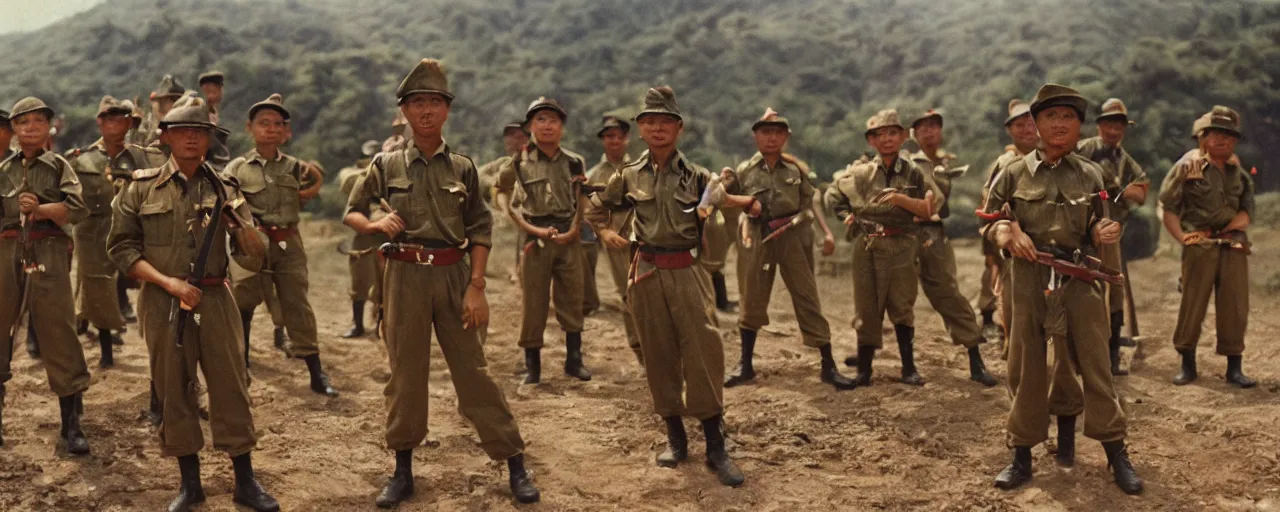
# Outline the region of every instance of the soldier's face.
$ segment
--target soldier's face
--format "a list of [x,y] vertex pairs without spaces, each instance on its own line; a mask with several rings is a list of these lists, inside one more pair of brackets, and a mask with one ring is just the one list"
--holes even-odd
[[[407,120],[411,133],[428,137],[438,137],[442,135],[443,125],[447,121],[450,110],[450,102],[445,98],[437,94],[425,93],[418,93],[407,99],[401,106],[401,111]],[[406,137],[410,136],[410,132],[406,132]]]
[[754,137],[757,148],[760,153],[764,155],[776,155],[781,153],[785,147],[790,135],[786,128],[776,125],[765,125],[754,131]]
[[200,86],[202,93],[210,105],[216,106],[220,104],[223,94],[223,86],[211,83],[206,83]]
[[636,122],[640,128],[640,136],[651,149],[665,149],[674,147],[683,129],[683,121],[673,116],[658,114],[652,114],[639,118]]
[[507,154],[513,154],[528,144],[529,138],[527,134],[522,130],[513,129],[505,131],[503,138],[504,144],[504,148]]
[[610,128],[603,133],[601,138],[603,147],[606,154],[616,155],[620,155],[626,152],[629,140],[629,133],[619,128]]
[[902,128],[895,126],[890,126],[878,129],[867,135],[867,140],[876,150],[880,156],[897,155],[905,142],[906,136],[906,132]]
[[44,112],[32,112],[13,119],[11,123],[18,138],[20,146],[24,148],[40,148],[45,145],[50,135],[50,121]]
[[941,144],[942,137],[941,133],[942,125],[936,118],[929,118],[916,124],[914,128],[915,134],[915,139],[921,147],[935,148]]
[[1079,140],[1082,121],[1073,108],[1065,106],[1053,106],[1039,113],[1036,117],[1036,126],[1041,140],[1046,147],[1060,150],[1074,148]]
[[1022,148],[1030,148],[1035,146],[1039,139],[1035,121],[1030,115],[1024,115],[1016,119],[1005,128],[1016,146]]
[[1111,147],[1118,146],[1124,138],[1128,125],[1127,121],[1106,119],[1098,121],[1098,133],[1104,145]]
[[97,123],[103,139],[117,141],[122,139],[132,127],[132,118],[127,115],[121,114],[110,114],[97,117]]
[[1239,139],[1231,133],[1216,129],[1207,129],[1202,136],[1204,149],[1208,153],[1210,158],[1217,160],[1224,160],[1229,158],[1234,154]]
[[290,133],[288,123],[281,113],[271,108],[261,108],[249,123],[249,129],[254,139],[256,144],[263,145],[278,146],[283,144],[287,139]]
[[558,145],[562,139],[563,133],[563,121],[558,114],[550,110],[537,111],[530,122],[530,129],[536,139],[540,143]]
[[211,133],[210,129],[199,127],[171,127],[163,131],[161,135],[162,140],[171,150],[173,157],[177,160],[190,160],[203,159],[209,150]]

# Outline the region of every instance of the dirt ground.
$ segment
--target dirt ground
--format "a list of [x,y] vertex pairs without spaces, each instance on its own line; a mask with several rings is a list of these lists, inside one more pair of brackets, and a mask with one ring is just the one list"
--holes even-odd
[[[1212,311],[1200,355],[1202,379],[1187,387],[1169,384],[1178,360],[1169,340],[1178,309],[1178,260],[1167,255],[1131,264],[1143,336],[1138,350],[1125,349],[1134,374],[1117,382],[1130,416],[1131,455],[1148,488],[1142,497],[1126,497],[1111,483],[1101,446],[1080,436],[1076,468],[1058,470],[1044,448],[1035,449],[1035,479],[1023,489],[1005,493],[992,487],[992,478],[1008,461],[1003,431],[1009,401],[1004,386],[987,389],[967,380],[964,350],[950,344],[940,321],[922,296],[917,304],[917,363],[929,384],[920,389],[897,383],[897,347],[890,341],[877,360],[874,386],[840,393],[817,381],[818,353],[802,346],[785,287],[778,285],[771,309],[773,324],[760,335],[757,351],[758,384],[725,391],[732,452],[748,478],[742,489],[723,488],[702,464],[702,435],[691,420],[691,461],[675,470],[655,467],[653,458],[666,439],[635,361],[626,347],[617,297],[602,265],[599,282],[605,307],[586,321],[586,359],[596,378],[584,384],[557,372],[565,351],[557,325],[550,321],[543,384],[534,388],[518,384],[518,292],[506,278],[513,254],[508,236],[493,254],[489,284],[492,323],[487,348],[491,372],[505,391],[528,443],[528,459],[544,499],[530,510],[1206,510],[1280,510],[1280,346],[1271,341],[1280,319],[1271,315],[1277,297],[1255,284],[1245,369],[1262,382],[1257,389],[1239,391],[1223,383],[1224,359],[1213,354]],[[302,361],[286,359],[271,347],[269,317],[261,312],[254,327],[253,411],[260,442],[253,456],[260,479],[287,510],[374,510],[373,499],[392,469],[393,455],[384,448],[384,384],[389,376],[385,347],[374,338],[344,340],[336,336],[349,326],[347,260],[333,249],[347,231],[336,223],[314,222],[305,231],[311,257],[312,303],[317,312],[323,357],[341,397],[332,400],[309,392]],[[17,347],[4,417],[6,446],[0,449],[0,510],[161,510],[177,489],[176,461],[160,457],[155,432],[140,416],[148,397],[146,351],[135,329],[129,332],[114,370],[97,371],[98,346],[84,341],[94,380],[85,397],[84,427],[94,451],[87,458],[70,459],[57,450],[58,408],[40,364]],[[416,497],[401,510],[508,510],[517,508],[507,489],[505,465],[487,461],[472,430],[456,412],[456,396],[438,348],[432,354],[430,436],[416,455]],[[853,350],[851,283],[848,275],[819,280],[826,313],[833,327],[838,360]],[[232,510],[230,461],[210,446],[202,454],[207,511]],[[1251,270],[1255,283],[1264,283],[1280,271],[1279,232],[1260,232]],[[981,260],[974,240],[956,242],[963,290],[976,296]],[[739,352],[734,316],[720,316],[728,366]],[[982,348],[992,372],[1003,381],[1006,373],[997,345]]]

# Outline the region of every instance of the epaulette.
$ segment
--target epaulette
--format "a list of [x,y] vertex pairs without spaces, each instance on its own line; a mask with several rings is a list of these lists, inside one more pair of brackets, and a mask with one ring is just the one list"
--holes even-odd
[[68,159],[68,160],[73,159],[79,156],[83,151],[79,148],[73,148],[64,152],[64,157]]
[[449,155],[452,157],[458,157],[462,159],[464,163],[469,165],[473,168],[477,168],[472,158],[465,154],[452,151],[449,151]]
[[163,170],[160,166],[155,168],[145,169],[141,169],[133,171],[132,175],[134,181],[153,179],[159,176]]
[[802,174],[807,175],[811,173],[809,166],[803,161],[793,155],[786,153],[782,153],[781,158],[787,162],[797,166],[800,170]]

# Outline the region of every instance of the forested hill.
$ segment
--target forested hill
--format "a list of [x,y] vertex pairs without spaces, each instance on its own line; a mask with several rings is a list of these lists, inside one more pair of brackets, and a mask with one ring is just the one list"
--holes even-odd
[[[216,67],[229,77],[223,123],[237,132],[235,145],[248,148],[242,127],[247,106],[280,91],[295,114],[292,153],[321,160],[332,173],[355,158],[362,140],[387,136],[397,82],[420,57],[437,57],[446,62],[457,98],[446,135],[453,146],[483,161],[499,152],[501,124],[520,117],[527,103],[541,95],[558,98],[571,113],[566,146],[591,155],[600,150],[593,134],[602,112],[634,112],[646,86],[672,84],[689,118],[684,148],[708,167],[728,165],[752,152],[749,125],[769,105],[793,123],[792,151],[808,160],[819,174],[828,175],[864,150],[863,125],[868,114],[891,105],[906,114],[937,106],[947,115],[947,147],[981,168],[1006,144],[1001,126],[1010,97],[1029,98],[1045,80],[1076,86],[1097,104],[1111,95],[1125,99],[1138,122],[1126,145],[1157,178],[1189,147],[1191,121],[1214,104],[1232,105],[1243,113],[1246,136],[1239,152],[1264,189],[1280,188],[1280,6],[1272,2],[1173,0],[855,0],[503,0],[464,2],[453,0],[309,0],[303,1],[111,0],[92,10],[36,32],[0,37],[6,56],[0,63],[0,102],[8,104],[27,94],[38,94],[67,116],[66,144],[85,144],[94,138],[93,112],[101,95],[144,96],[165,72],[177,74],[192,88],[197,74]],[[960,187],[972,192],[975,175]]]

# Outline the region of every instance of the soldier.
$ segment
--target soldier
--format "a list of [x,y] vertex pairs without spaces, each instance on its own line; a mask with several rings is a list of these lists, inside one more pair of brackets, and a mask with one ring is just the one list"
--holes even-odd
[[[671,87],[662,86],[648,89],[644,99],[644,108],[635,120],[649,149],[611,178],[605,189],[592,198],[592,219],[603,244],[612,249],[625,249],[630,243],[611,228],[610,217],[630,213],[630,227],[637,250],[630,269],[628,296],[643,349],[647,378],[657,414],[665,420],[668,438],[668,448],[656,457],[657,466],[674,467],[688,458],[687,437],[681,416],[692,416],[700,420],[706,439],[706,462],[723,485],[736,487],[745,483],[743,474],[727,453],[722,425],[724,361],[710,278],[704,267],[696,263],[695,252],[702,242],[700,198],[713,179],[708,170],[689,161],[676,145],[685,124]],[[759,207],[750,197],[725,196],[721,206],[749,207],[758,213]]]
[[1095,253],[1097,246],[1118,243],[1121,227],[1105,216],[1102,171],[1097,165],[1074,152],[1088,103],[1075,89],[1049,83],[1039,89],[1030,109],[1041,138],[1040,149],[1010,163],[994,179],[984,208],[983,236],[1014,257],[1010,262],[1010,296],[1013,319],[1009,358],[1009,382],[1014,400],[1007,427],[1013,449],[1013,462],[996,477],[996,486],[1005,489],[1017,488],[1032,478],[1031,448],[1047,438],[1050,412],[1045,340],[1051,338],[1057,357],[1073,361],[1084,380],[1085,436],[1102,441],[1116,484],[1127,494],[1141,493],[1143,486],[1128,457],[1125,446],[1126,416],[1114,389],[1105,351],[1107,314],[1101,287],[1095,280],[1063,275],[1051,266],[1038,263],[1038,253],[1049,253],[1078,261],[1079,255]]
[[51,391],[58,395],[61,414],[60,441],[71,455],[89,454],[89,444],[79,425],[83,404],[82,395],[89,385],[90,376],[75,331],[74,308],[70,278],[70,242],[64,230],[66,225],[75,224],[87,216],[80,185],[71,166],[63,157],[45,150],[55,112],[38,98],[27,97],[13,105],[10,124],[19,141],[20,151],[9,153],[0,163],[0,195],[3,199],[0,218],[0,261],[12,262],[5,272],[0,272],[0,302],[7,305],[0,314],[0,334],[5,341],[0,347],[0,411],[3,411],[4,385],[11,377],[12,345],[21,316],[30,311],[29,331],[37,332]]
[[[247,388],[247,369],[241,364],[234,299],[226,284],[228,253],[223,248],[231,237],[231,253],[245,269],[260,268],[266,241],[252,229],[251,213],[233,179],[222,179],[203,159],[215,129],[199,98],[171,110],[160,122],[161,137],[171,149],[171,158],[161,167],[135,171],[134,179],[115,201],[108,252],[115,264],[145,284],[139,294],[140,320],[150,359],[152,379],[163,406],[163,421],[160,426],[161,454],[177,458],[182,480],[178,496],[169,504],[169,511],[185,510],[206,500],[200,478],[199,450],[204,446],[195,392],[197,364],[203,372],[208,391],[214,446],[231,456],[235,475],[234,502],[258,511],[278,511],[280,505],[256,482],[250,457],[256,441]],[[172,318],[181,307],[198,319],[175,326]]]
[[[479,333],[488,324],[488,306],[485,296],[485,268],[489,257],[492,217],[480,196],[476,168],[468,157],[452,152],[441,137],[454,97],[438,60],[424,59],[404,78],[396,93],[401,110],[413,126],[409,148],[375,156],[366,176],[350,195],[345,223],[362,234],[384,233],[393,240],[383,253],[388,259],[384,284],[385,338],[390,358],[391,377],[385,393],[388,398],[387,445],[396,452],[396,471],[377,499],[378,507],[390,508],[413,495],[412,450],[424,440],[427,431],[430,340],[433,326],[457,393],[460,412],[476,427],[482,447],[493,460],[507,459],[512,492],[520,503],[537,502],[540,494],[524,467],[524,442],[502,392],[489,375]],[[391,210],[382,220],[371,222],[368,204],[385,202]],[[470,253],[470,265],[461,261],[465,251]]]
[[77,316],[96,328],[101,349],[100,368],[113,367],[112,344],[123,342],[111,332],[125,330],[126,322],[119,299],[124,288],[118,285],[118,270],[106,253],[106,243],[111,223],[111,204],[117,191],[123,188],[131,178],[134,170],[158,167],[163,163],[163,155],[157,150],[126,143],[125,137],[132,124],[131,110],[114,97],[104,96],[100,103],[96,119],[102,137],[90,147],[71,151],[68,156],[82,186],[83,198],[89,213],[87,218],[76,224],[74,231],[74,253],[77,269]]
[[[350,339],[365,335],[364,320],[364,312],[366,301],[372,299],[375,311],[379,310],[382,269],[374,252],[389,239],[379,234],[367,235],[356,232],[348,253],[351,284],[352,315],[353,327],[339,337]],[[363,144],[361,150],[364,157],[353,166],[341,170],[338,177],[341,194],[345,197],[350,197],[351,193],[364,176],[372,157],[377,153],[380,145],[376,140],[369,140]],[[375,222],[382,213],[380,205],[369,205]]]
[[874,353],[883,346],[881,326],[886,313],[894,326],[902,362],[902,383],[919,386],[925,383],[915,367],[913,354],[914,330],[913,308],[917,293],[917,278],[915,267],[920,241],[920,228],[914,219],[930,219],[940,208],[944,198],[933,181],[909,159],[899,156],[907,135],[896,110],[886,109],[867,120],[866,140],[878,153],[873,161],[851,164],[826,192],[825,202],[846,225],[857,225],[853,242],[854,314],[853,328],[857,331],[858,355],[847,359],[845,364],[857,367],[857,385],[870,385]]
[[[982,289],[979,301],[979,307],[983,317],[983,334],[986,339],[1007,338],[1010,321],[1007,308],[1008,304],[997,292],[997,283],[1005,283],[1007,268],[1004,264],[1005,260],[999,249],[984,239],[982,244],[986,262],[982,279]],[[1035,150],[1039,140],[1034,120],[1030,114],[1029,104],[1019,99],[1012,99],[1008,105],[1008,116],[1004,124],[1006,132],[1013,142],[988,168],[983,189],[984,204],[992,181],[999,170],[1021,157]],[[1000,310],[1002,329],[994,324],[993,317],[997,309]]]
[[486,202],[493,203],[493,188],[497,182],[501,169],[509,163],[513,157],[529,144],[529,136],[523,122],[511,122],[504,125],[502,134],[504,146],[504,155],[480,167],[479,172],[483,196]]
[[[603,186],[630,158],[627,152],[630,124],[610,115],[605,115],[600,129],[596,134],[601,141],[605,151],[600,162],[586,173],[588,184],[594,186]],[[596,270],[600,249],[597,237],[589,222],[583,220],[581,227],[581,238],[584,256],[584,293],[583,306],[584,316],[588,316],[599,309],[600,303],[596,279]],[[634,353],[640,355],[638,341],[630,345]],[[593,179],[593,175],[599,175],[599,179]],[[629,343],[635,338],[629,335]],[[625,288],[618,287],[620,292]]]
[[942,206],[936,217],[919,222],[921,241],[918,256],[920,286],[929,302],[941,316],[954,344],[962,346],[967,350],[971,380],[988,387],[994,386],[999,382],[987,372],[979,347],[985,341],[977,316],[968,300],[959,290],[954,250],[946,234],[943,222],[950,214],[948,203],[951,196],[953,177],[958,177],[964,172],[952,170],[957,156],[940,148],[944,118],[936,109],[929,109],[914,120],[910,126],[920,149],[911,155],[912,160],[937,186],[943,197]]
[[179,80],[167,73],[159,83],[156,88],[150,95],[153,108],[151,114],[144,120],[140,131],[144,136],[139,144],[145,146],[157,145],[159,138],[159,132],[158,123],[174,106],[179,99],[187,92]]
[[769,323],[768,308],[775,276],[780,272],[792,299],[804,344],[819,350],[821,358],[820,380],[840,390],[854,389],[857,384],[837,371],[832,349],[830,327],[822,313],[814,271],[812,212],[814,189],[808,177],[809,169],[805,163],[783,152],[791,134],[788,121],[770,109],[752,127],[758,152],[726,175],[726,193],[749,196],[758,214],[746,213],[749,226],[739,257],[745,259],[742,296],[743,305],[738,322],[742,346],[740,363],[727,377],[723,386],[731,387],[754,381],[753,354],[758,330]]
[[[587,172],[587,184],[594,188],[605,187],[614,176],[620,174],[624,166],[633,160],[627,151],[629,143],[630,123],[611,115],[605,115],[596,136],[601,139],[605,151],[599,163]],[[628,344],[640,365],[644,366],[643,353],[631,308],[627,304],[626,296],[628,272],[631,261],[631,247],[613,248],[606,245],[604,249],[607,262],[613,281],[623,303],[622,313]],[[610,215],[609,229],[625,239],[630,237],[630,219],[626,212],[621,212],[616,215]],[[585,273],[587,278],[594,279],[595,256],[589,256],[588,268]],[[599,249],[594,243],[589,250],[594,253]]]
[[[243,323],[246,365],[249,365],[249,334],[254,310],[273,286],[280,299],[290,343],[286,348],[287,354],[304,360],[309,371],[311,391],[333,397],[339,396],[322,367],[319,352],[315,317],[307,295],[309,284],[306,253],[297,227],[302,203],[318,195],[322,175],[310,165],[280,151],[278,147],[286,141],[291,113],[285,108],[281,95],[273,94],[267,99],[253,105],[249,110],[246,128],[254,138],[256,148],[233,160],[226,168],[226,175],[237,180],[259,228],[270,239],[261,273],[235,282],[233,290]],[[315,181],[308,188],[303,184],[309,175]]]
[[[1124,226],[1133,208],[1140,207],[1145,203],[1150,182],[1142,168],[1121,145],[1127,130],[1134,122],[1128,117],[1127,108],[1120,99],[1110,98],[1102,104],[1100,115],[1095,118],[1099,135],[1081,141],[1077,151],[1099,165],[1103,171],[1103,178],[1112,203],[1110,207],[1111,218]],[[1124,309],[1126,289],[1129,285],[1127,281],[1124,285],[1109,285],[1107,294],[1111,333],[1109,341],[1112,374],[1118,376],[1128,375],[1129,371],[1120,368],[1121,328],[1124,322]],[[1104,263],[1114,269],[1120,269],[1122,265],[1121,244],[1101,247],[1101,257]]]
[[524,348],[527,373],[525,384],[540,383],[541,356],[549,299],[554,300],[556,317],[566,337],[565,374],[583,381],[591,380],[591,372],[584,366],[581,353],[583,322],[583,251],[579,242],[581,214],[585,202],[580,192],[581,185],[585,180],[585,159],[559,146],[567,113],[554,99],[540,98],[530,105],[526,113],[526,121],[533,135],[532,141],[501,170],[496,188],[496,202],[500,211],[505,211],[524,234],[519,269],[523,296],[519,347]]
[[723,270],[727,263],[727,258],[730,248],[737,247],[739,251],[736,268],[738,289],[740,296],[745,287],[744,278],[746,260],[741,254],[742,247],[738,239],[741,211],[737,208],[722,208],[713,212],[712,217],[708,218],[703,230],[705,251],[699,255],[699,264],[709,273],[712,284],[716,309],[724,313],[733,314],[738,312],[739,301],[732,301],[728,299],[727,285]]
[[225,79],[223,73],[216,71],[211,71],[200,75],[198,78],[198,86],[207,101],[211,115],[211,120],[215,125],[220,124],[220,108],[223,97],[223,90],[225,83]]
[[1159,196],[1166,230],[1183,244],[1182,267],[1182,299],[1173,341],[1182,361],[1180,371],[1172,381],[1177,385],[1185,385],[1197,379],[1196,351],[1210,295],[1214,295],[1216,303],[1217,353],[1227,357],[1226,382],[1242,388],[1253,388],[1258,382],[1242,372],[1242,357],[1249,310],[1248,254],[1251,248],[1246,234],[1254,212],[1254,184],[1249,172],[1241,166],[1233,151],[1241,137],[1239,113],[1229,108],[1216,105],[1207,115],[1208,119],[1195,128],[1201,151],[1181,158],[1165,177]]

